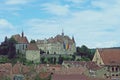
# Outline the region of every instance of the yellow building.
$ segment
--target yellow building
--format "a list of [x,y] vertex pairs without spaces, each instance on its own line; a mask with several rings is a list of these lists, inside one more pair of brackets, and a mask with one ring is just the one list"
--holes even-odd
[[27,48],[26,51],[26,57],[27,61],[31,61],[35,63],[39,63],[40,61],[40,51],[35,43],[30,43]]
[[47,39],[41,40],[37,40],[36,43],[39,49],[44,51],[45,53],[54,54],[74,54],[76,51],[76,44],[73,36],[72,38],[68,37],[70,36],[64,35],[63,31],[61,35],[57,35],[54,37],[49,38]]
[[97,63],[99,66],[104,66],[105,67],[107,72],[104,74],[102,74],[108,78],[114,78],[118,79],[119,78],[120,80],[120,49],[111,48],[107,48],[105,49],[96,49],[96,51],[92,61]]

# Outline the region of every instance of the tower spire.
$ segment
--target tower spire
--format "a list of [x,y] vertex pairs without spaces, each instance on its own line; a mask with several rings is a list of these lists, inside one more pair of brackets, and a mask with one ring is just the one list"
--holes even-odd
[[62,36],[64,36],[64,30],[62,28]]
[[72,40],[75,44],[74,36],[72,36]]
[[22,29],[22,37],[24,37],[24,31]]

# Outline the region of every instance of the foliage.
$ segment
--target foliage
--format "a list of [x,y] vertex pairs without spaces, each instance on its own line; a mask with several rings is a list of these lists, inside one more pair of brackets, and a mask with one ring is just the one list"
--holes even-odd
[[17,43],[14,39],[14,38],[11,37],[10,39],[5,38],[4,42],[2,42],[2,44],[0,46],[0,55],[7,55],[9,59],[11,59],[15,57],[16,56],[16,52],[15,45]]
[[36,41],[35,40],[31,40],[30,43],[36,43]]
[[36,75],[35,80],[51,80],[52,76],[50,75],[46,78],[40,78],[39,75]]
[[92,50],[86,47],[88,46],[82,45],[83,46],[79,47],[76,48],[77,52],[76,51],[75,55],[79,55],[83,58],[80,60],[86,60],[84,61],[92,60],[94,53],[95,52],[90,51]]
[[45,62],[45,57],[41,57],[41,61],[40,59],[41,63],[43,63]]

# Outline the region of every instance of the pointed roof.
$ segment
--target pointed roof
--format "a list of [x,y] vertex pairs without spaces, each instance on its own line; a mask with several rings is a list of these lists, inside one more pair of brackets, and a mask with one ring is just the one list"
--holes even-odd
[[23,35],[25,34],[22,32],[22,36],[21,36],[18,34],[11,36],[19,43],[23,43],[28,44],[29,43],[27,37]]
[[105,65],[118,65],[119,64],[120,66],[120,49],[116,49],[112,48],[114,49],[110,48],[108,49],[98,49],[98,51]]

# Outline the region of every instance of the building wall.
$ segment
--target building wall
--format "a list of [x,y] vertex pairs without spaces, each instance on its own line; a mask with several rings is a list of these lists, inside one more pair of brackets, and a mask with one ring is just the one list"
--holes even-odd
[[69,48],[68,49],[64,49],[63,44],[62,44],[58,42],[56,43],[49,43],[41,44],[37,44],[38,48],[44,50],[46,53],[49,52],[49,54],[55,54],[53,53],[60,54],[74,54],[72,53],[76,52],[76,45],[74,44],[69,44]]
[[97,49],[95,53],[92,61],[97,63],[97,65],[104,65],[104,63]]
[[21,44],[23,43],[19,44],[20,43],[16,44],[16,51],[17,53],[21,53],[25,54],[25,51],[27,47],[27,44]]
[[33,61],[35,63],[39,63],[40,61],[40,53],[38,49],[38,51],[36,50],[27,50],[26,53],[26,59],[29,61]]

